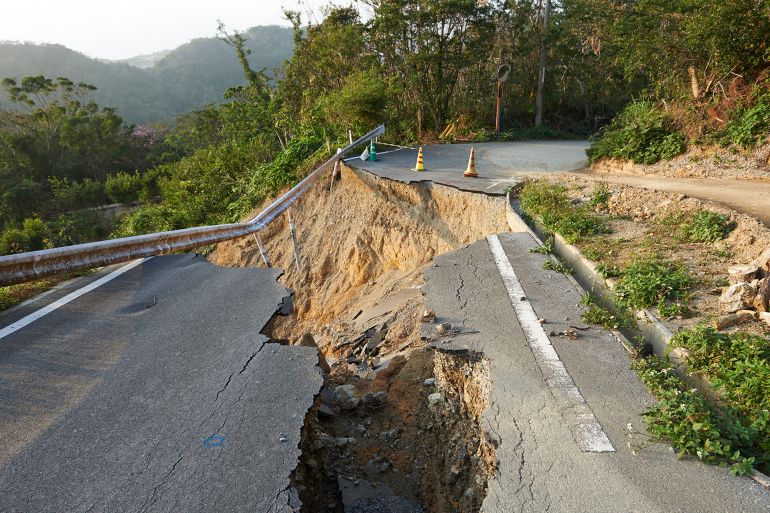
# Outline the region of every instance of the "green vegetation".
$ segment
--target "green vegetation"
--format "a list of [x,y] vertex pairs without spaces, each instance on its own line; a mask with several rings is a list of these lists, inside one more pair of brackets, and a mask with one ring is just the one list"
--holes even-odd
[[528,252],[533,253],[547,255],[553,253],[553,239],[549,239],[544,242],[542,246],[538,246],[534,248],[530,248]]
[[614,312],[597,304],[588,293],[585,293],[579,304],[585,308],[581,316],[584,322],[601,326],[609,330],[615,330],[632,327],[634,323],[633,319],[628,312],[623,309],[618,309]]
[[591,147],[588,153],[590,162],[594,162],[603,158],[612,158],[628,160],[643,164],[652,164],[660,160],[670,159],[684,152],[686,147],[684,135],[677,131],[671,119],[653,103],[648,101],[636,101],[631,103],[617,116],[613,119],[612,123],[594,136]]
[[618,304],[630,308],[638,309],[656,306],[663,317],[671,317],[685,313],[687,309],[683,304],[687,298],[687,293],[691,283],[691,279],[687,270],[683,264],[674,262],[647,259],[634,261],[623,270],[622,274],[615,287],[615,293]]
[[600,182],[596,187],[592,193],[591,199],[589,203],[592,208],[598,208],[605,207],[607,203],[611,196],[611,192],[606,182]]
[[542,268],[545,270],[549,270],[557,272],[563,274],[572,274],[572,269],[566,266],[560,262],[555,262],[551,259],[547,259],[543,264]]
[[609,228],[605,220],[596,214],[587,206],[574,206],[567,195],[565,187],[542,180],[526,182],[520,195],[521,207],[527,215],[538,218],[547,229],[559,233],[570,243],[574,243],[582,237],[599,234],[608,233]]
[[635,359],[634,367],[647,387],[658,399],[658,403],[644,414],[647,428],[653,436],[669,440],[681,456],[690,455],[710,463],[729,463],[732,474],[743,475],[751,471],[754,466],[765,467],[770,461],[770,454],[767,410],[753,410],[745,417],[743,411],[734,409],[730,404],[723,407],[709,404],[696,390],[688,388],[677,376],[672,365],[668,360],[656,357]]
[[724,239],[731,229],[727,216],[712,211],[705,210],[699,211],[683,224],[681,230],[687,240],[694,242],[712,243]]
[[738,110],[735,116],[725,130],[722,139],[723,144],[733,143],[744,148],[750,148],[766,140],[770,127],[770,93],[764,88],[758,88],[759,93],[755,93],[748,105]]

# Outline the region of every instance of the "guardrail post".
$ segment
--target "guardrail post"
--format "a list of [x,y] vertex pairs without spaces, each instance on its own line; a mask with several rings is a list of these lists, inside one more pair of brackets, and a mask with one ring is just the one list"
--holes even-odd
[[[339,159],[335,162],[331,176],[330,183],[329,192],[332,192],[334,181],[337,179],[339,171],[340,160]],[[337,153],[338,155],[343,152],[341,148],[337,148]]]
[[253,236],[258,246],[259,251],[262,258],[267,268],[271,268],[272,264],[267,254],[260,237],[258,233],[254,233]]
[[290,231],[292,239],[295,259],[295,261],[298,271],[301,267],[301,263],[298,244],[297,239],[295,225],[291,213],[291,209],[287,209],[287,213]]

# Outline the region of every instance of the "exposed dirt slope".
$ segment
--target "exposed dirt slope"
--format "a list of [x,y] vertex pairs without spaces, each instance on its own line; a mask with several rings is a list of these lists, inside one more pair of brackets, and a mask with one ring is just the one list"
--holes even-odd
[[650,165],[636,164],[632,162],[609,159],[597,163],[592,167],[592,171],[599,174],[624,175],[651,175],[675,178],[692,178],[754,180],[770,181],[770,145],[764,145],[758,147],[750,152],[742,153],[730,148],[711,147],[707,148],[694,147],[686,153],[671,160],[663,161]]
[[[263,235],[273,265],[287,270],[281,282],[294,291],[295,321],[301,324],[329,322],[361,302],[365,296],[377,295],[375,289],[385,292],[415,285],[419,279],[418,269],[437,255],[480,239],[489,234],[508,230],[505,214],[504,198],[467,193],[439,185],[411,186],[353,171],[343,165],[341,176],[330,193],[328,178],[317,184],[293,209],[304,266],[298,271],[294,265],[291,241],[285,216],[275,222]],[[263,266],[254,239],[246,238],[220,245],[210,259],[216,264],[238,266]],[[297,337],[306,330],[300,326],[291,329]]]

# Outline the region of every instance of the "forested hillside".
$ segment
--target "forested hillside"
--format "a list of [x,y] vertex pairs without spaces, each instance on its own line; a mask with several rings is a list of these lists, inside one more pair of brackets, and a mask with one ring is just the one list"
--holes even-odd
[[[767,141],[770,124],[770,5],[752,0],[641,0],[632,3],[607,0],[516,0],[480,3],[473,0],[369,0],[374,16],[364,21],[354,6],[328,9],[322,22],[307,24],[299,12],[285,12],[294,29],[265,27],[240,34],[223,29],[218,40],[197,40],[174,51],[149,70],[92,61],[58,47],[58,59],[32,45],[9,48],[28,52],[24,69],[15,71],[16,76],[36,72],[35,62],[61,62],[49,75],[4,83],[15,105],[0,116],[0,221],[8,231],[2,251],[20,251],[85,238],[79,234],[54,237],[56,217],[103,200],[121,201],[144,200],[143,208],[125,218],[116,235],[127,235],[238,219],[260,201],[299,178],[332,145],[342,144],[349,128],[359,135],[382,121],[388,126],[387,139],[396,143],[593,135],[592,160],[610,157],[650,162],[678,155],[689,145],[720,144],[742,151]],[[171,130],[126,127],[139,110],[163,117],[224,98],[229,102],[180,115]],[[502,133],[493,133],[499,67],[508,66],[511,78],[503,84]],[[276,65],[292,46],[296,49],[275,82],[259,69]],[[35,233],[41,219],[53,219],[45,237]],[[111,69],[111,82],[99,82],[95,69]],[[96,91],[79,80],[101,86]],[[52,79],[65,72],[70,80]]]
[[[59,45],[46,44],[42,45],[9,43],[0,43],[0,78],[44,75],[52,78],[63,76],[75,82],[86,82],[97,87],[93,98],[101,105],[115,108],[128,123],[147,123],[157,121],[171,121],[175,116],[201,107],[207,104],[221,102],[225,88],[243,84],[243,75],[233,51],[214,37],[196,39],[170,52],[152,67],[141,69],[124,62],[109,62],[88,57]],[[247,32],[248,48],[252,50],[251,61],[255,69],[265,68],[269,76],[291,55],[293,48],[292,34],[290,29],[275,26],[253,27]],[[0,102],[7,107],[7,98],[0,94]]]

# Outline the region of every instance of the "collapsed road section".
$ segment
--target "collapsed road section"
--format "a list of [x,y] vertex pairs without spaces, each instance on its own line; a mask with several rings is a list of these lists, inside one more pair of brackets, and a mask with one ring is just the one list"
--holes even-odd
[[[614,334],[582,323],[579,304],[583,292],[568,276],[542,267],[548,257],[530,252],[539,244],[527,231],[497,235],[509,231],[504,197],[468,192],[429,182],[405,184],[344,166],[340,181],[317,186],[303,201],[295,216],[304,265],[296,267],[287,227],[275,226],[266,238],[266,248],[276,264],[288,269],[280,281],[293,291],[294,312],[274,319],[266,332],[287,344],[319,347],[326,371],[323,389],[306,418],[300,462],[292,478],[306,511],[364,512],[622,511],[641,508],[652,511],[708,511],[716,502],[720,510],[765,511],[768,493],[750,480],[729,475],[725,469],[677,459],[667,446],[646,436],[641,414],[654,401],[630,368],[630,356]],[[261,265],[257,248],[245,240],[220,246],[212,259],[223,265]]]

